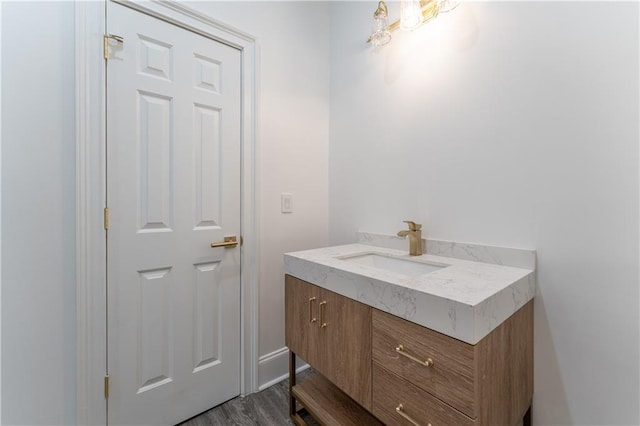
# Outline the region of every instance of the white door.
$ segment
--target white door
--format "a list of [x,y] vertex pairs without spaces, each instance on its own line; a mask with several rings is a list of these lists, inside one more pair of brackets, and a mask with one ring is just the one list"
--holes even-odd
[[241,107],[240,52],[233,48],[118,4],[108,2],[107,27],[109,33],[123,37],[124,43],[112,43],[107,68],[107,202],[110,212],[110,224],[107,234],[108,371],[110,376],[110,395],[108,401],[108,424],[175,424],[238,395],[240,384],[240,246],[211,248],[211,243],[223,241],[225,236],[240,236],[240,113]]

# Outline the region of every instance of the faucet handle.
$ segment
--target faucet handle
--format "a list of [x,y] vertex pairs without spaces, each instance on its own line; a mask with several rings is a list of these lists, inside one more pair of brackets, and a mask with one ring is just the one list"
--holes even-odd
[[409,230],[413,231],[417,231],[421,230],[422,225],[420,224],[416,224],[415,222],[411,221],[404,221],[404,223],[407,223],[409,227]]

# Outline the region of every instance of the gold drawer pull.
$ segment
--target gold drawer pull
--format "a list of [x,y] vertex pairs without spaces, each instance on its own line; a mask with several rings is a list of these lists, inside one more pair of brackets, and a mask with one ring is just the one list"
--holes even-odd
[[402,344],[399,344],[395,349],[396,352],[417,363],[427,367],[432,367],[434,363],[434,362],[431,358],[427,358],[427,360],[423,361],[406,352]]
[[317,321],[317,318],[313,316],[312,309],[312,304],[316,299],[316,297],[311,297],[313,298],[309,298],[309,322],[311,322],[312,323]]
[[327,324],[325,318],[325,307],[327,303],[328,302],[324,301],[319,304],[320,314],[320,327],[323,328],[327,327]]
[[[396,408],[396,412],[402,417],[413,425],[416,426],[420,426],[420,424],[404,412],[404,408],[402,403],[400,403]],[[431,423],[428,423],[427,426],[432,426]]]

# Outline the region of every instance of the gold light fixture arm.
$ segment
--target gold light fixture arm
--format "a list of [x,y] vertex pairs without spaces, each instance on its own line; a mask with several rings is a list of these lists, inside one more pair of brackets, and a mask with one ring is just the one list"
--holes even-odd
[[388,16],[388,9],[386,3],[382,0],[380,2],[379,0],[378,6],[375,12],[374,13],[374,17],[376,17],[380,15],[383,15]]

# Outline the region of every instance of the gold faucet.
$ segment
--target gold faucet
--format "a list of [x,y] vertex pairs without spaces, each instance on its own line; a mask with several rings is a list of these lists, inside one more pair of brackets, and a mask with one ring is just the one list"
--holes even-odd
[[410,245],[409,254],[412,256],[418,256],[423,254],[422,249],[422,239],[421,224],[417,224],[411,221],[403,221],[409,225],[409,230],[402,230],[397,233],[398,236],[403,237],[408,236]]

